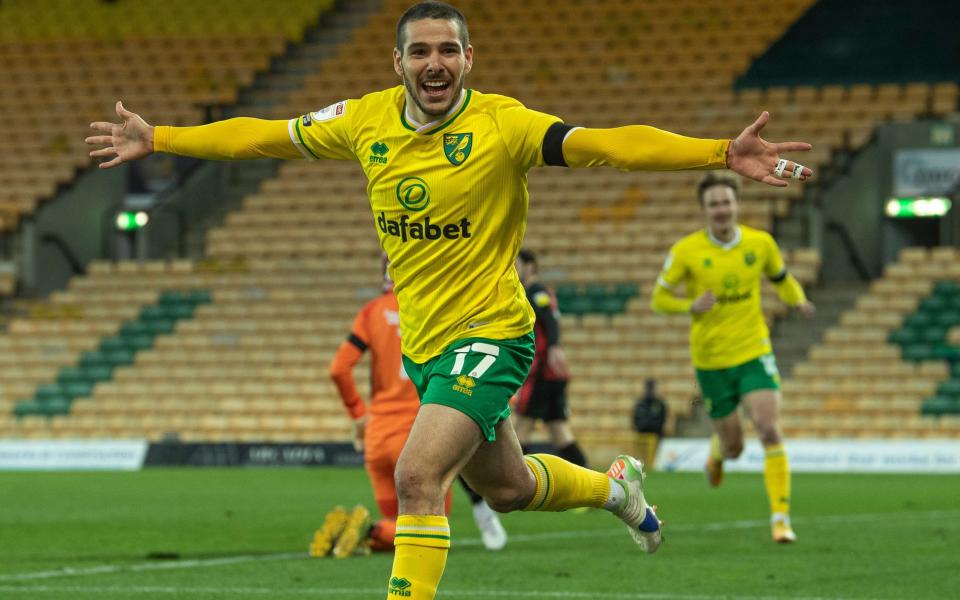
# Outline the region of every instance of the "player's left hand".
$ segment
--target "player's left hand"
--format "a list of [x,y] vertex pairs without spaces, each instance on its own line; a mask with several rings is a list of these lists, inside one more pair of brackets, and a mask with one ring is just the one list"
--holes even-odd
[[797,310],[805,317],[810,318],[814,315],[816,310],[815,306],[812,302],[808,301],[804,301],[796,305]]
[[[784,178],[789,177],[802,181],[814,175],[812,170],[795,162],[781,158],[780,153],[799,151],[808,151],[813,147],[807,142],[790,142],[774,143],[768,142],[760,137],[760,132],[769,120],[769,113],[765,110],[755,122],[746,128],[729,145],[727,156],[727,167],[741,175],[777,187],[784,187],[788,185]],[[782,159],[785,165],[779,166]]]
[[549,347],[547,351],[547,363],[550,368],[557,376],[565,378],[569,376],[567,362],[563,348],[558,345],[554,345]]

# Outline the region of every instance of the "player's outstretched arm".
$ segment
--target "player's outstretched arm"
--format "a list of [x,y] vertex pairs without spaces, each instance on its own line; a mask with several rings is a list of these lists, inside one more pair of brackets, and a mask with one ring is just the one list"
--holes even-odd
[[240,117],[193,127],[181,127],[151,126],[137,114],[129,111],[118,101],[115,107],[120,123],[102,122],[91,123],[91,128],[100,134],[86,138],[86,144],[105,147],[90,152],[91,157],[108,159],[99,166],[104,169],[142,158],[156,151],[213,160],[230,160],[268,158],[296,159],[302,156],[291,141],[288,131],[288,122],[284,120],[268,120]]
[[811,148],[810,144],[799,142],[769,143],[758,135],[770,117],[765,111],[734,140],[690,138],[648,126],[636,125],[607,129],[578,128],[570,132],[563,143],[563,156],[567,165],[573,167],[611,166],[626,170],[679,170],[728,168],[746,177],[780,187],[788,185],[781,177],[792,177],[801,181],[812,175],[812,170],[780,157],[780,152],[805,151]]

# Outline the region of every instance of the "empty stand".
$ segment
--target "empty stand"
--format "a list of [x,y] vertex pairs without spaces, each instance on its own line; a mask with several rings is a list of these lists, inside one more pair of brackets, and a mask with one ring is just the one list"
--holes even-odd
[[333,5],[332,0],[283,0],[267,3],[255,0],[163,1],[40,0],[33,2],[0,2],[0,125],[7,133],[0,159],[0,232],[16,229],[21,216],[33,213],[40,202],[54,198],[59,186],[69,182],[90,163],[83,140],[89,133],[87,123],[97,120],[116,120],[111,108],[117,99],[157,124],[190,125],[203,123],[205,106],[234,104],[239,88],[251,83],[256,72],[267,69],[270,58],[284,51],[288,43],[299,41],[308,27]]
[[[15,351],[20,376],[0,383],[0,409],[12,410],[14,399],[33,397],[39,384],[54,377],[168,290],[211,289],[212,301],[113,374],[113,379],[94,384],[90,398],[74,402],[70,414],[46,420],[32,415],[4,423],[0,435],[31,437],[178,437],[185,440],[349,440],[349,425],[325,369],[360,305],[377,291],[379,280],[379,249],[362,176],[355,164],[291,161],[208,236],[204,261],[99,264],[37,310],[50,313],[17,320],[0,344]],[[562,116],[568,123],[589,126],[648,123],[693,135],[734,136],[764,108],[774,112],[768,138],[809,139],[818,149],[805,163],[815,166],[827,161],[832,149],[861,145],[878,119],[915,117],[938,98],[945,111],[956,103],[956,86],[831,86],[732,91],[733,80],[810,5],[810,1],[586,3],[571,0],[523,3],[479,0],[460,3],[470,21],[477,59],[470,86],[516,96],[530,107]],[[674,419],[687,413],[697,392],[689,359],[687,318],[654,315],[649,308],[650,292],[670,245],[703,223],[694,190],[700,173],[620,173],[610,170],[541,169],[530,173],[531,203],[526,245],[538,253],[544,278],[564,297],[563,339],[571,362],[573,426],[588,444],[629,439],[630,410],[646,378],[656,378]],[[918,426],[907,431],[924,435],[953,430],[919,416],[920,401],[933,392],[931,378],[948,375],[944,365],[903,363],[885,340],[910,308],[902,299],[928,293],[911,278],[904,291],[883,293],[885,277],[862,303],[872,326],[857,325],[858,313],[851,313],[785,387],[788,435],[900,434],[876,424],[890,422],[887,410]],[[273,115],[284,119],[397,82],[389,63],[396,19],[408,3],[393,0],[345,43],[336,57],[323,62]],[[749,182],[742,191],[741,222],[767,231],[801,194],[800,185],[780,191]],[[790,270],[807,286],[815,284],[821,261],[813,249],[785,251]],[[143,116],[162,123],[181,102],[156,100],[156,115],[144,108]],[[771,321],[784,310],[770,288],[764,288],[765,308]],[[147,45],[153,57],[168,55],[161,40]],[[877,407],[865,421],[858,412],[863,406]],[[192,64],[186,55],[168,64]],[[730,18],[737,11],[755,16]],[[882,309],[865,308],[882,300]]]

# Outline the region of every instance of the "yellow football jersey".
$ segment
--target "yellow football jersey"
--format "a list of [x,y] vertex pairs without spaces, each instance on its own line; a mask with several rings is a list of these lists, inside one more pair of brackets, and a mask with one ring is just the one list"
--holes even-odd
[[725,244],[713,239],[707,230],[698,231],[683,238],[672,247],[658,281],[660,285],[672,291],[684,283],[688,299],[695,299],[710,289],[718,300],[712,309],[704,313],[692,315],[690,341],[693,366],[702,369],[718,369],[734,367],[772,351],[768,332],[761,306],[761,275],[776,280],[785,275],[785,266],[777,244],[769,233],[741,225],[732,241]]
[[359,161],[368,179],[367,191],[380,244],[390,259],[390,272],[399,302],[403,353],[414,362],[423,363],[459,339],[470,337],[511,339],[533,331],[534,315],[513,265],[524,237],[528,209],[527,170],[543,164],[542,143],[547,129],[561,119],[525,108],[512,98],[466,90],[448,117],[432,124],[417,127],[406,119],[404,87],[397,87],[345,101],[289,121],[288,130],[295,145],[308,159],[329,158]]

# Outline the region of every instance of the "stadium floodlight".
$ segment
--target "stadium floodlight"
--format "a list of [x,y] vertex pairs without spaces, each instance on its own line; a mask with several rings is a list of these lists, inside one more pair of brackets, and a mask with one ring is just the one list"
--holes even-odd
[[122,211],[117,214],[115,223],[118,230],[123,231],[133,231],[145,227],[149,222],[149,215],[144,211]]
[[904,198],[892,198],[886,204],[885,211],[887,216],[891,218],[920,218],[943,217],[949,212],[952,204],[950,199],[943,197],[908,197]]

